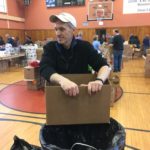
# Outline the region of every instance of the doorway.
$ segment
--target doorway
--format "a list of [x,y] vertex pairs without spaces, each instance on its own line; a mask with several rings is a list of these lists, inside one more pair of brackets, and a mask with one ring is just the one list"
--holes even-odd
[[103,42],[106,42],[106,29],[96,29],[96,34],[98,35],[100,43],[103,44]]

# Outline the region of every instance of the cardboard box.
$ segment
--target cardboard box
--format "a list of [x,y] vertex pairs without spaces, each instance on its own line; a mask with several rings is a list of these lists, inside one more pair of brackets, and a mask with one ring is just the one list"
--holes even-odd
[[27,89],[30,90],[37,90],[41,88],[41,82],[40,78],[32,81],[27,81]]
[[38,48],[36,51],[37,56],[37,60],[41,60],[41,59],[43,52],[43,48]]
[[144,73],[145,77],[150,77],[150,68],[146,68],[145,71],[145,75]]
[[146,52],[148,54],[150,54],[150,49],[147,49]]
[[149,53],[146,57],[145,63],[145,67],[146,71],[148,69],[150,69],[150,55]]
[[25,68],[24,66],[24,79],[29,79],[33,80],[39,78],[40,78],[39,67],[26,66]]
[[[78,96],[74,97],[67,96],[61,88],[60,86],[52,85],[49,84],[51,83],[46,82],[45,92],[46,98],[46,123],[49,125],[60,125],[75,124],[79,124],[100,123],[108,123],[110,118],[110,103],[111,91],[111,87],[109,84],[103,85],[102,90],[99,92],[91,95],[91,96],[88,94],[87,87],[83,87],[79,86],[79,88],[80,92]],[[79,85],[82,84],[86,84],[90,81],[93,81],[95,78],[95,76],[91,74],[76,74],[71,75],[65,75],[66,77],[75,82]]]

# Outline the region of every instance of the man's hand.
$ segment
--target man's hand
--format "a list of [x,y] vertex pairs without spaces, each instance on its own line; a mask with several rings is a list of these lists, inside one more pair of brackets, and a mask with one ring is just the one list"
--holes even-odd
[[97,81],[92,81],[88,83],[88,92],[91,96],[92,93],[96,93],[96,92],[100,91],[103,85],[102,81],[96,80]]
[[78,85],[67,78],[66,78],[59,74],[57,73],[55,73],[51,75],[50,80],[51,82],[59,84],[63,90],[64,90],[67,95],[71,96],[75,96],[79,94],[79,90]]
[[71,96],[75,96],[79,94],[79,89],[77,85],[78,84],[76,84],[68,79],[65,79],[61,81],[60,84],[61,88],[65,91],[65,94]]

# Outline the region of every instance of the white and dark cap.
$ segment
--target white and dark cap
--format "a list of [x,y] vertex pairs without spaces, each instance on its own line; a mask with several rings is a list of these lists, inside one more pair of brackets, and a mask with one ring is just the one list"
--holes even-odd
[[50,22],[54,23],[59,20],[65,23],[70,23],[75,29],[77,27],[77,23],[76,20],[71,14],[63,12],[64,13],[61,13],[57,15],[51,15],[49,19],[50,21]]

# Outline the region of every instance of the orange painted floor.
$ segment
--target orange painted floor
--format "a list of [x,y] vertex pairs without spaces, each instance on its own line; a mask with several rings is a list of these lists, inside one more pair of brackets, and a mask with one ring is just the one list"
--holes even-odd
[[[0,92],[0,102],[7,107],[11,108],[12,109],[24,112],[33,113],[39,113],[43,114],[46,113],[45,103],[44,92],[43,90],[31,90],[27,89],[27,86],[25,81],[22,81],[9,85],[2,90]],[[122,93],[123,93],[122,88],[118,87],[116,91],[115,97],[115,101],[116,101],[121,97]]]
[[42,114],[46,112],[45,103],[44,95],[44,91],[42,90],[29,90],[28,91],[27,86],[25,81],[22,81],[9,85],[2,90],[0,92],[0,102],[4,105],[12,109],[25,112],[34,113],[42,113]]

